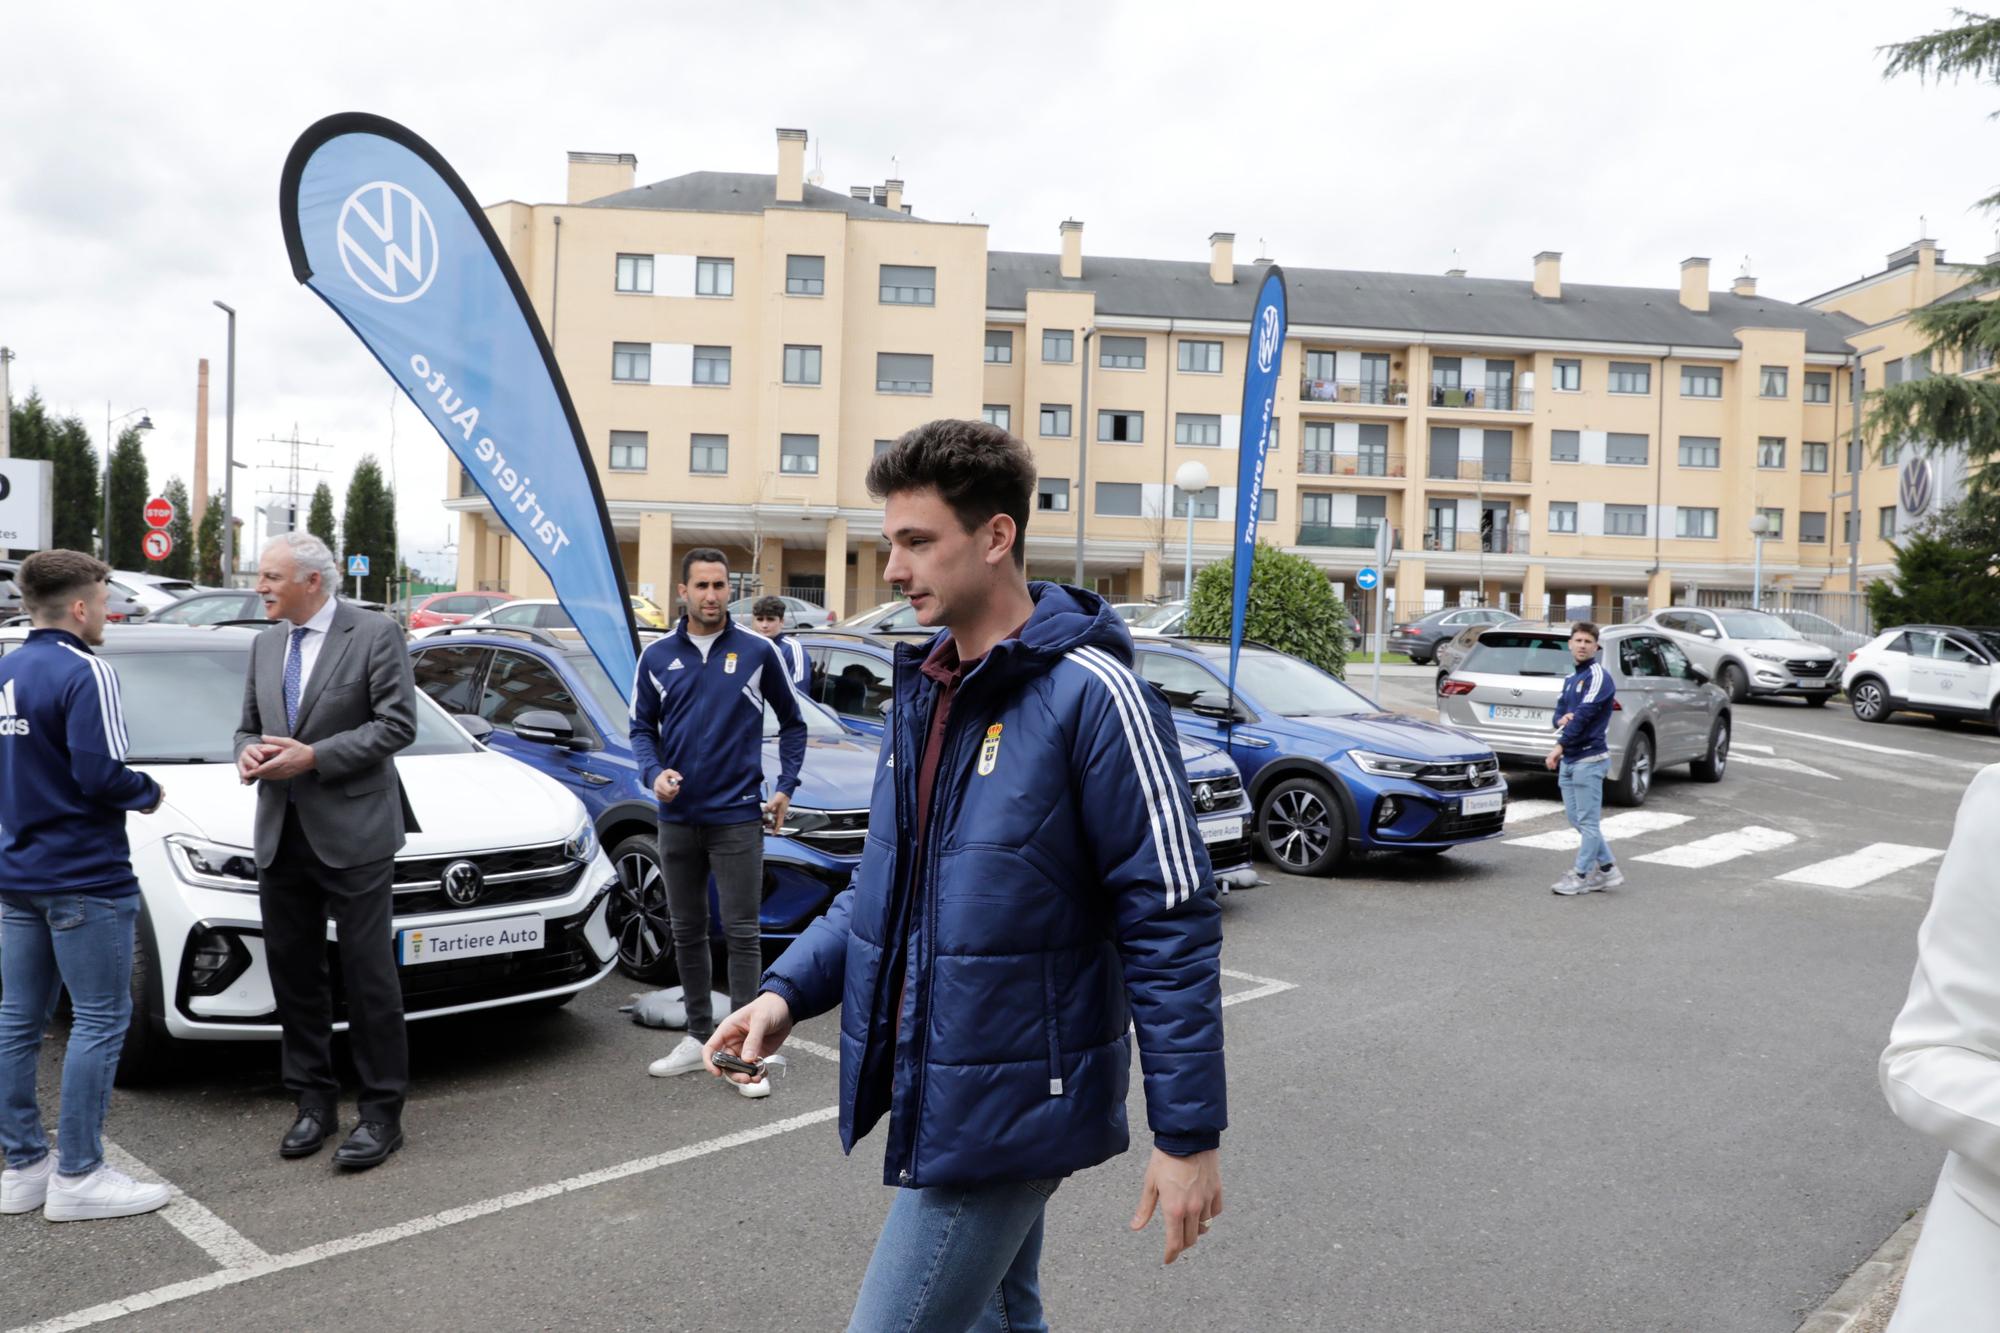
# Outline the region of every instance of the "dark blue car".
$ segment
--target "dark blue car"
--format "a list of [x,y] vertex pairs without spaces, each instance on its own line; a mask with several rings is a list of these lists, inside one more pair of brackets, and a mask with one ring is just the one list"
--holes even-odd
[[1328,875],[1349,852],[1388,851],[1439,854],[1461,844],[1492,838],[1502,831],[1507,788],[1493,750],[1460,731],[1383,709],[1333,676],[1281,651],[1247,644],[1242,648],[1233,713],[1227,687],[1228,645],[1197,639],[1147,639],[1136,642],[1138,670],[1167,696],[1181,734],[1226,748],[1248,785],[1258,847],[1279,868],[1302,875]]
[[[656,801],[643,784],[630,748],[626,703],[594,656],[580,642],[534,628],[448,627],[410,645],[417,686],[492,747],[567,784],[591,812],[601,841],[620,875],[608,922],[618,942],[620,970],[638,980],[665,985],[676,978],[669,917],[657,851]],[[823,709],[805,706],[809,746],[785,830],[766,836],[761,921],[767,954],[780,950],[844,890],[861,853],[879,744],[875,738],[845,729]],[[773,782],[778,774],[776,719],[767,706],[763,766]],[[719,943],[721,921],[711,880],[711,927]]]

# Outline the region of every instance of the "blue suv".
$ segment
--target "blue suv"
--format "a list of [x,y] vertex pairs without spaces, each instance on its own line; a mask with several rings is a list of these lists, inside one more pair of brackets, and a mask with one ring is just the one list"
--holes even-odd
[[[669,985],[676,976],[669,915],[657,851],[657,802],[643,785],[630,747],[627,705],[587,647],[536,628],[447,626],[410,645],[417,685],[490,747],[536,768],[570,787],[583,802],[620,877],[607,918],[618,945],[620,970],[640,981]],[[785,830],[766,835],[761,923],[767,954],[779,950],[825,910],[848,882],[863,846],[879,742],[843,727],[823,709],[807,705],[808,750]],[[778,776],[776,718],[767,708],[763,763],[768,779]],[[710,880],[712,933],[720,943],[720,916]]]
[[1135,642],[1138,671],[1166,695],[1182,734],[1227,749],[1248,784],[1258,847],[1268,859],[1288,873],[1330,875],[1346,854],[1386,850],[1438,855],[1457,845],[1496,837],[1504,825],[1507,788],[1493,750],[1461,731],[1385,710],[1335,677],[1291,655],[1247,643],[1242,649],[1233,711],[1227,688],[1228,643],[1194,639],[1143,639]]

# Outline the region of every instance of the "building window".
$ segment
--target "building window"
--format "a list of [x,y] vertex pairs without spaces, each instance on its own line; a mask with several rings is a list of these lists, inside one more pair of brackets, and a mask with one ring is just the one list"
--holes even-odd
[[781,434],[780,471],[785,474],[816,475],[819,470],[819,436],[806,434]]
[[825,258],[818,255],[788,255],[786,263],[786,283],[785,290],[787,295],[819,296],[824,294]]
[[731,349],[727,347],[698,346],[693,349],[693,382],[697,385],[728,386],[731,382]]
[[1607,435],[1606,462],[1611,464],[1632,465],[1645,465],[1649,460],[1649,436],[1641,434],[1611,432]]
[[1548,532],[1560,534],[1575,534],[1578,529],[1578,504],[1573,502],[1551,502],[1548,508]]
[[1551,434],[1551,461],[1562,462],[1574,463],[1580,461],[1580,432],[1573,430],[1553,430]]
[[1822,511],[1801,511],[1799,539],[1802,544],[1825,544],[1827,539],[1826,526],[1827,514]]
[[818,346],[786,345],[783,350],[783,380],[785,384],[806,385],[820,385],[821,378],[822,349]]
[[653,256],[649,254],[622,254],[617,254],[615,290],[622,293],[651,293],[653,289]]
[[1332,494],[1325,492],[1302,492],[1300,496],[1301,506],[1301,525],[1307,527],[1330,527],[1332,523]]
[[1101,516],[1137,517],[1141,515],[1142,486],[1138,483],[1120,483],[1098,482],[1096,488],[1096,513]]
[[1879,461],[1881,466],[1891,468],[1896,466],[1900,458],[1901,444],[1895,441],[1885,441],[1878,450]]
[[1104,409],[1099,412],[1097,438],[1103,442],[1139,443],[1143,441],[1143,413],[1129,411]]
[[1309,349],[1305,353],[1305,375],[1306,379],[1331,381],[1336,378],[1337,355],[1334,351]]
[[1071,363],[1074,359],[1074,330],[1045,329],[1042,338],[1042,358],[1045,363]]
[[1039,434],[1044,437],[1068,437],[1072,434],[1071,407],[1067,405],[1045,403],[1040,406]]
[[1830,372],[1805,372],[1803,401],[1809,404],[1817,403],[1822,404],[1830,403],[1832,376]]
[[1897,508],[1894,504],[1880,507],[1878,514],[1878,536],[1885,540],[1892,540],[1896,535],[1896,522]]
[[1647,532],[1647,508],[1643,505],[1625,505],[1607,504],[1605,508],[1605,534],[1613,536],[1645,536]]
[[1802,442],[1802,470],[1807,473],[1828,473],[1829,456],[1827,443]]
[[1011,411],[1008,405],[985,404],[982,408],[982,416],[985,423],[1005,431],[1011,431]]
[[1068,512],[1070,505],[1070,485],[1066,478],[1043,477],[1038,479],[1037,510],[1043,512]]
[[888,439],[874,439],[873,444],[872,457],[879,457],[890,449],[895,441]]
[[1461,386],[1462,359],[1457,357],[1435,357],[1432,364],[1432,384],[1435,389],[1455,389]]
[[1760,397],[1781,399],[1788,396],[1788,367],[1768,366],[1761,367],[1760,380]]
[[700,296],[725,297],[733,296],[733,260],[722,258],[698,258],[696,266],[696,294]]
[[617,382],[632,382],[645,383],[650,381],[650,345],[645,343],[614,343],[613,380]]
[[1718,509],[1712,508],[1683,507],[1676,509],[1676,536],[1681,538],[1698,539],[1712,539],[1716,537]]
[[[1197,520],[1217,518],[1219,513],[1220,495],[1220,486],[1211,486],[1194,494],[1194,516]],[[1186,519],[1188,512],[1188,493],[1175,486],[1172,516],[1178,519]]]
[[1221,420],[1220,415],[1181,413],[1176,415],[1175,441],[1176,445],[1197,446],[1219,446],[1221,442]]
[[878,352],[877,391],[881,393],[910,394],[928,394],[932,392],[932,374],[933,358],[931,354],[907,354]]
[[1759,437],[1756,467],[1763,469],[1783,469],[1785,465],[1786,442],[1783,437]]
[[1554,390],[1561,392],[1581,392],[1581,361],[1573,359],[1555,359],[1554,364]]
[[1146,339],[1142,337],[1121,337],[1107,336],[1100,339],[1100,367],[1112,369],[1144,370],[1146,362]]
[[1976,373],[1991,368],[1995,363],[1995,356],[1991,348],[1984,346],[1977,346],[1967,350],[1964,357],[1963,369],[1966,374]]
[[1388,449],[1388,425],[1379,423],[1362,423],[1359,428],[1356,475],[1381,477],[1388,475],[1387,453]]
[[1013,343],[1011,330],[987,330],[985,334],[984,361],[988,364],[1011,364],[1013,360]]
[[647,436],[646,432],[622,431],[613,430],[609,434],[609,468],[615,471],[644,471],[647,466]]
[[884,264],[880,266],[880,304],[907,304],[929,306],[935,304],[935,266],[905,266]]
[[1720,467],[1720,439],[1715,437],[1682,436],[1679,440],[1679,466],[1687,468],[1715,469]]
[[1680,369],[1682,397],[1718,399],[1722,397],[1722,370],[1718,367],[1696,366],[1685,366]]
[[1219,341],[1184,340],[1179,341],[1178,354],[1178,367],[1182,372],[1221,374],[1223,366],[1223,344]]
[[1784,508],[1761,508],[1757,511],[1767,522],[1766,538],[1774,540],[1782,539],[1784,534]]
[[1259,510],[1259,522],[1275,522],[1277,518],[1277,510],[1278,494],[1276,490],[1271,488],[1260,489]]
[[1644,363],[1618,362],[1614,361],[1609,364],[1608,391],[1614,394],[1645,395],[1650,393],[1651,365]]
[[690,471],[699,474],[725,474],[728,469],[728,436],[716,434],[693,434],[691,439]]

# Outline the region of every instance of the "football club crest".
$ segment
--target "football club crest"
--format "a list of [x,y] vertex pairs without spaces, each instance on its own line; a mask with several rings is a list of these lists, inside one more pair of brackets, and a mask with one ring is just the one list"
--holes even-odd
[[988,728],[982,746],[976,771],[979,776],[989,775],[994,769],[997,759],[1003,725],[996,722]]
[[724,665],[725,674],[735,674],[738,660],[738,655],[734,652],[730,652],[726,654]]

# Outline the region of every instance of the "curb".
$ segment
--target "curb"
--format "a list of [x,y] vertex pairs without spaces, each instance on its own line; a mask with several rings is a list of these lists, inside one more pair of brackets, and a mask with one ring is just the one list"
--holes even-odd
[[1800,1325],[1796,1333],[1860,1333],[1881,1329],[1892,1313],[1909,1257],[1920,1232],[1925,1210],[1919,1210],[1897,1229],[1868,1260],[1862,1263],[1821,1306]]

